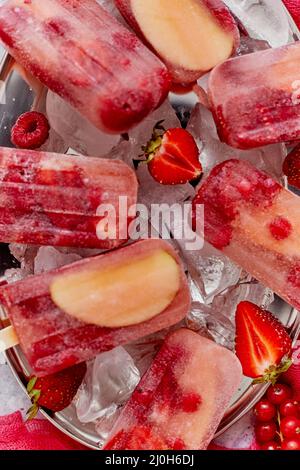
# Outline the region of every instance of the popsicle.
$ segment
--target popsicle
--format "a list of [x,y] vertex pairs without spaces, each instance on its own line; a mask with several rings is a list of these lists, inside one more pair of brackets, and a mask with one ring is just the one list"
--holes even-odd
[[216,122],[221,140],[234,147],[245,149],[253,148],[277,142],[300,140],[300,79],[299,75],[300,43],[296,42],[292,44],[275,49],[265,50],[231,59],[218,66],[213,70],[209,80],[209,96],[212,109]]
[[97,127],[109,133],[119,133],[126,132],[156,108],[166,98],[170,85],[169,73],[160,60],[141,43],[137,37],[123,26],[94,0],[33,0],[29,1],[19,0],[7,0],[0,8],[0,39],[15,59],[19,63],[46,86],[63,98],[76,108]]
[[194,208],[199,204],[204,204],[205,236],[206,240],[247,271],[258,280],[270,288],[289,303],[298,309],[300,308],[300,198],[284,188],[269,176],[256,168],[246,161],[232,160],[227,160],[214,168],[199,190],[193,202]]
[[220,0],[114,0],[126,20],[144,42],[152,48],[166,64],[175,83],[191,83],[220,63],[230,57],[239,44],[239,33],[235,21],[224,3]]
[[[4,148],[0,148],[0,241],[42,245],[68,246],[110,249],[124,243],[128,238],[128,224],[134,215],[137,194],[137,183],[134,171],[121,161],[32,151]],[[110,207],[115,211],[114,217],[109,218],[105,209]],[[122,201],[126,202],[129,211],[123,211]],[[129,213],[131,205],[131,219]]]
[[[24,280],[0,288],[0,301],[8,315],[24,353],[35,374],[41,376],[50,374],[89,359],[102,352],[171,326],[184,318],[190,307],[190,295],[185,274],[180,260],[173,248],[166,242],[156,239],[148,239],[93,258],[83,260],[48,273],[29,277]],[[8,336],[3,329],[0,333],[0,344],[6,340]],[[15,338],[12,334],[12,344],[15,344]]]
[[183,328],[169,335],[163,345],[149,369],[141,380],[117,421],[103,449],[106,450],[202,450],[207,448],[228,406],[242,379],[241,366],[236,356],[230,351],[188,329]]

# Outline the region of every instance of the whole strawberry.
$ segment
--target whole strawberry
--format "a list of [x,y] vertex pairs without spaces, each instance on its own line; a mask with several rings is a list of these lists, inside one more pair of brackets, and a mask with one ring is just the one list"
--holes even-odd
[[29,420],[35,417],[40,407],[43,407],[54,412],[60,411],[68,407],[71,403],[77,391],[83,380],[87,370],[86,363],[82,363],[72,367],[51,375],[39,378],[31,376],[27,386],[27,391],[32,402],[32,405],[27,413]]
[[45,143],[49,136],[50,127],[46,116],[38,112],[33,111],[31,112],[27,112],[19,116],[16,122],[11,131],[11,140],[14,145],[19,148],[24,149],[35,149],[40,147]]
[[184,184],[199,178],[202,172],[202,167],[199,158],[199,151],[196,143],[192,135],[187,131],[181,128],[173,128],[166,131],[162,125],[163,121],[159,121],[155,127],[151,139],[143,149],[149,171],[153,178],[162,185],[175,185]]
[[283,166],[283,173],[287,176],[289,184],[296,187],[296,188],[300,189],[300,145],[297,145],[288,155],[285,160]]
[[238,305],[236,313],[236,354],[242,365],[244,375],[255,379],[255,383],[259,383],[268,382],[275,383],[279,375],[287,370],[291,366],[292,362],[290,358],[292,345],[291,339],[283,325],[269,312],[248,301],[243,301]]

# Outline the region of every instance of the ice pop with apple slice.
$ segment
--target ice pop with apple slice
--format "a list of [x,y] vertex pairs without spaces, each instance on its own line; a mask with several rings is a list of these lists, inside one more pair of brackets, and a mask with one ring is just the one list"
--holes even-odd
[[147,49],[137,37],[123,26],[94,0],[33,0],[29,1],[19,0],[7,0],[0,8],[0,39],[15,59],[19,63],[46,86],[70,103],[97,127],[109,133],[121,133],[127,131],[154,110],[166,98],[170,85],[170,79],[166,67],[152,52]]
[[242,149],[254,148],[277,142],[296,141],[300,140],[300,80],[299,75],[300,43],[296,42],[276,49],[270,49],[249,54],[231,59],[219,65],[212,71],[209,81],[209,99],[221,140],[234,147]]
[[206,449],[242,380],[241,366],[236,356],[230,351],[190,330],[184,328],[176,331],[168,336],[152,364],[134,391],[132,396],[119,417],[105,445],[104,450],[200,450]]
[[[137,181],[134,171],[121,161],[41,152],[0,147],[0,241],[42,245],[68,246],[110,249],[125,243],[128,237],[128,224],[133,217],[137,196]],[[105,210],[110,206],[115,212],[110,224]],[[121,201],[125,201],[129,211],[131,205],[132,217],[127,211],[123,213]]]
[[[185,274],[180,259],[169,243],[156,239],[148,239],[93,258],[86,259],[54,271],[37,276],[31,276],[19,282],[0,288],[0,301],[8,315],[24,353],[35,374],[41,376],[50,374],[89,359],[102,352],[171,326],[184,318],[190,307],[190,295]],[[0,345],[8,347],[9,341],[5,344],[5,329],[0,334]],[[15,335],[11,342],[15,345]]]
[[135,32],[157,53],[167,66],[175,83],[190,83],[195,81],[201,76],[209,71],[218,64],[230,57],[239,43],[239,33],[235,22],[226,5],[220,0],[115,0],[116,5]]
[[300,198],[283,187],[269,176],[256,168],[247,161],[228,160],[215,167],[200,188],[193,202],[194,210],[198,204],[204,204],[205,236],[206,240],[243,268],[258,280],[271,289],[290,304],[299,309],[300,305]]

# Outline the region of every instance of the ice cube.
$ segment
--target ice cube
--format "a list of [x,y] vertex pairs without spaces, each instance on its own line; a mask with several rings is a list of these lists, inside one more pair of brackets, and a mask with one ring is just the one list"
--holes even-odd
[[255,39],[248,36],[241,36],[240,45],[237,51],[236,50],[236,55],[240,56],[259,51],[269,49],[270,47],[269,43],[266,41],[258,39]]
[[200,159],[205,174],[209,173],[215,165],[223,161],[234,158],[244,160],[248,160],[260,169],[269,173],[273,176],[278,179],[282,177],[282,164],[286,155],[286,147],[282,144],[276,144],[270,145],[257,149],[245,150],[241,150],[233,148],[224,143],[220,142],[212,114],[206,107],[201,104],[197,104],[192,113],[191,118],[186,129],[193,135],[197,142],[200,152]]
[[22,415],[25,417],[26,412],[31,405],[30,400],[26,394],[22,392],[20,387],[7,364],[2,364],[3,361],[1,359],[0,372],[2,386],[0,388],[0,416],[5,416],[9,414],[13,413],[17,411],[21,411]]
[[75,253],[64,253],[53,247],[49,246],[45,246],[40,248],[39,248],[38,252],[34,260],[34,274],[41,274],[45,272],[59,268],[63,266],[80,260],[82,257]]
[[278,47],[287,44],[293,40],[292,33],[288,16],[282,2],[281,1],[267,0],[223,0],[223,1],[241,22],[248,32],[251,37],[261,39],[266,41],[273,47]]
[[137,171],[137,176],[139,183],[139,187],[138,202],[145,205],[150,209],[151,204],[161,204],[163,203],[171,205],[175,203],[181,203],[191,198],[195,195],[195,190],[190,184],[176,185],[163,185],[155,181],[149,172],[147,165],[143,162],[139,164]]
[[105,134],[95,127],[74,108],[53,92],[49,91],[47,97],[47,113],[50,124],[54,131],[61,136],[67,146],[79,153],[88,156],[103,156],[109,152],[120,140],[120,136],[116,135]]
[[[88,371],[76,399],[76,410],[78,418],[82,423],[88,423],[101,419],[103,425],[106,418],[110,422],[120,406],[124,404],[129,398],[140,379],[140,374],[128,352],[122,347],[118,347],[110,351],[100,354],[94,361],[88,364]],[[99,426],[102,434],[106,426]]]

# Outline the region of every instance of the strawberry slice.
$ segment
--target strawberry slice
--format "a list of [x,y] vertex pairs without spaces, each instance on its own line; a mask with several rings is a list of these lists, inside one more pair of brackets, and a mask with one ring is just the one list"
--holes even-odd
[[202,167],[199,158],[199,151],[196,143],[192,135],[187,131],[181,128],[174,128],[166,131],[162,125],[162,120],[155,127],[153,133],[152,138],[145,147],[143,147],[144,154],[147,160],[149,172],[156,181],[164,185],[173,185],[184,184],[199,178],[202,172]]
[[299,144],[289,153],[285,160],[283,164],[283,173],[287,176],[289,184],[296,187],[296,188],[300,189],[300,144]]
[[289,356],[291,352],[292,345],[292,341],[283,325],[269,312],[260,308],[251,302],[243,301],[238,305],[236,313],[236,354],[242,364],[244,376],[255,378],[255,383],[271,382],[275,383],[278,376],[289,368],[292,362]]

